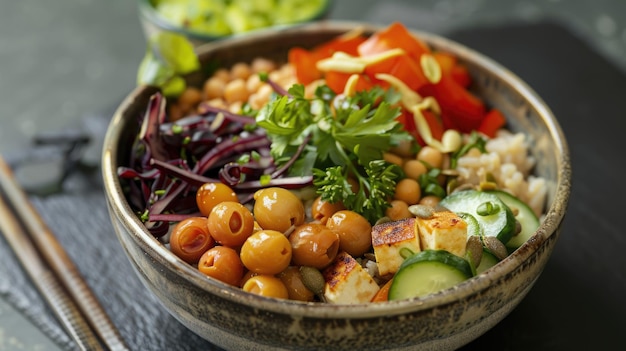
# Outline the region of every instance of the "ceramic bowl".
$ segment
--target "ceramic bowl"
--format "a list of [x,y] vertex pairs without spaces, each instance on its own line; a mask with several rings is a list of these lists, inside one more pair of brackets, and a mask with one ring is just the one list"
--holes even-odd
[[[213,34],[205,30],[203,30],[185,27],[174,24],[157,11],[154,4],[157,0],[138,0],[138,11],[140,22],[146,38],[149,38],[161,32],[171,32],[180,34],[186,37],[193,45],[200,45],[218,40],[224,39],[231,36],[246,35],[250,32],[244,32],[236,34]],[[333,5],[333,0],[322,0],[319,9],[308,17],[304,18],[292,23],[274,24],[270,27],[259,27],[253,31],[260,31],[273,30],[278,27],[284,28],[322,19],[326,17],[331,10]]]
[[[256,296],[207,278],[195,268],[183,262],[149,234],[130,207],[116,173],[117,166],[126,165],[129,146],[137,132],[136,119],[144,113],[149,97],[157,90],[142,86],[130,93],[117,110],[109,126],[104,143],[102,166],[106,197],[113,225],[127,255],[147,289],[154,293],[170,313],[191,330],[215,344],[229,350],[278,350],[283,349],[316,350],[326,349],[341,350],[452,350],[472,341],[493,327],[518,305],[537,281],[557,242],[570,194],[571,168],[568,148],[560,126],[550,110],[531,88],[511,72],[492,60],[471,49],[437,35],[415,31],[417,35],[436,49],[451,52],[466,64],[474,79],[476,90],[488,103],[501,109],[508,117],[509,128],[526,133],[532,141],[531,151],[537,160],[536,173],[547,180],[547,212],[538,230],[527,242],[508,257],[489,270],[455,287],[424,298],[360,305],[337,305],[279,300]],[[217,61],[225,65],[259,56],[284,59],[286,50],[293,45],[313,46],[361,24],[369,33],[379,28],[365,24],[346,22],[319,22],[314,24],[220,41],[197,49],[203,64]]]

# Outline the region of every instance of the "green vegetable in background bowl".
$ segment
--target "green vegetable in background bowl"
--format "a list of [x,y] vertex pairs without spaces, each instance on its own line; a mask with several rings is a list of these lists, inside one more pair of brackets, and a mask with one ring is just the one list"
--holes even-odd
[[140,12],[143,18],[162,29],[181,33],[202,41],[210,41],[226,36],[243,33],[268,27],[290,25],[306,22],[322,18],[328,12],[330,5],[330,0],[218,0],[214,1],[206,0],[141,0],[140,5]]

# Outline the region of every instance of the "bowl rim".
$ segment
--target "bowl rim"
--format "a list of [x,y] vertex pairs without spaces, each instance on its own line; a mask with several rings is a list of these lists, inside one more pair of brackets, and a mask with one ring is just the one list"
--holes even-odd
[[[121,126],[126,124],[124,113],[141,95],[154,88],[139,85],[124,99],[115,112],[106,133],[103,145],[102,166],[105,194],[112,210],[118,215],[125,228],[144,251],[153,252],[158,260],[172,270],[179,272],[187,281],[202,289],[226,299],[260,309],[277,313],[318,318],[360,318],[385,317],[421,311],[449,304],[487,290],[492,283],[515,271],[535,254],[538,249],[557,233],[565,215],[571,189],[571,164],[568,145],[562,130],[551,110],[532,88],[513,73],[492,59],[460,43],[436,34],[409,28],[411,32],[436,47],[452,50],[463,59],[472,58],[472,62],[490,71],[517,90],[539,114],[548,128],[548,133],[555,144],[556,158],[558,162],[554,198],[535,234],[523,245],[494,267],[452,288],[424,297],[404,300],[344,305],[304,302],[268,298],[248,293],[213,279],[209,279],[196,269],[176,256],[148,232],[143,224],[134,214],[123,194],[121,184],[116,172],[117,166],[117,142],[123,132]],[[197,50],[200,56],[235,43],[253,42],[258,39],[279,36],[284,32],[291,33],[318,31],[347,31],[360,26],[371,32],[384,27],[362,22],[327,20],[295,27],[255,33],[240,37],[234,37],[200,46]]]
[[325,0],[318,12],[313,16],[296,23],[284,24],[278,24],[267,27],[256,29],[248,32],[223,35],[212,35],[175,25],[158,13],[152,3],[155,0],[139,0],[137,5],[140,19],[147,21],[161,30],[169,31],[181,34],[193,40],[204,42],[209,42],[254,34],[261,32],[265,32],[283,28],[288,28],[300,26],[310,22],[323,19],[329,12],[333,5],[333,0]]

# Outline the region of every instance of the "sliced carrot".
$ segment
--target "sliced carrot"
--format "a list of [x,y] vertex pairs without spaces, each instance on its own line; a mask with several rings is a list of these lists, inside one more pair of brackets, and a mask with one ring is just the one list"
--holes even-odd
[[376,295],[372,298],[371,302],[381,302],[388,301],[388,298],[389,290],[391,286],[393,279],[391,279],[383,285],[379,290]]

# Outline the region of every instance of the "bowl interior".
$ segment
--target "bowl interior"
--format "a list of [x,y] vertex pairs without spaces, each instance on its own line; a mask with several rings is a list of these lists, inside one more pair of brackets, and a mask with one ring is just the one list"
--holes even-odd
[[[441,37],[423,32],[414,32],[435,49],[454,53],[469,69],[475,81],[474,88],[489,104],[500,109],[507,115],[510,129],[527,133],[531,140],[531,153],[537,159],[536,174],[547,179],[548,186],[547,213],[539,229],[532,239],[486,274],[479,275],[451,290],[420,299],[348,306],[278,301],[255,296],[206,278],[201,273],[178,258],[151,236],[134,214],[124,196],[122,184],[116,174],[116,167],[127,164],[129,149],[139,129],[137,119],[144,114],[149,98],[157,89],[148,87],[138,87],[119,107],[109,127],[104,145],[103,168],[107,198],[111,207],[124,224],[125,230],[131,232],[137,244],[157,260],[177,271],[187,280],[204,290],[244,304],[254,305],[262,309],[298,315],[330,316],[340,314],[347,317],[401,314],[410,311],[422,310],[450,303],[485,289],[496,279],[517,269],[533,255],[542,244],[556,232],[563,218],[569,197],[571,173],[568,148],[563,134],[555,118],[535,92],[517,77],[499,64],[470,49]],[[229,66],[240,61],[248,61],[260,56],[285,62],[287,48],[294,46],[311,47],[361,25],[369,34],[379,27],[349,22],[322,22],[291,28],[276,29],[270,32],[262,32],[203,45],[196,48],[204,67]],[[193,73],[187,77],[190,84],[199,86],[207,76],[207,71]]]

